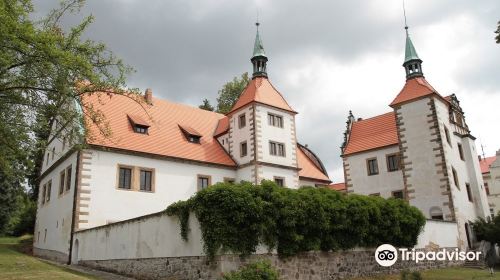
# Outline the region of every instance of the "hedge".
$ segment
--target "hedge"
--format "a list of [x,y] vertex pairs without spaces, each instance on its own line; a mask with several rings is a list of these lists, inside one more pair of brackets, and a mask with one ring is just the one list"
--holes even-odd
[[280,187],[271,181],[262,181],[261,185],[255,185],[245,182],[239,184],[219,183],[198,192],[187,201],[179,201],[169,206],[165,212],[170,216],[179,216],[182,238],[187,241],[189,229],[188,221],[190,213],[194,212],[200,224],[205,253],[212,259],[218,253],[231,252],[244,256],[254,253],[259,244],[265,244],[269,250],[276,249],[280,257],[291,256],[301,252],[317,250],[326,251],[333,251],[351,249],[355,247],[376,247],[387,242],[397,247],[412,247],[417,244],[417,239],[425,224],[425,218],[419,210],[400,199],[385,199],[377,197],[352,194],[347,195],[325,188],[303,187],[298,190]]

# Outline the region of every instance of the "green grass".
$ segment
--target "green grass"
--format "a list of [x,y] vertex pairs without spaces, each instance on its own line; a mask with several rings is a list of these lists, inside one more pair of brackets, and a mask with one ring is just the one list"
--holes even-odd
[[69,269],[44,262],[38,259],[20,252],[23,248],[31,246],[32,240],[32,236],[24,236],[19,238],[5,237],[0,237],[0,279],[72,279],[98,279],[91,276],[86,275]]
[[[485,279],[492,280],[500,280],[500,271],[497,267],[494,276],[490,276],[489,272],[485,269],[482,270],[478,269],[474,269],[459,267],[456,268],[439,269],[433,270],[423,271],[422,276],[424,280],[481,280]],[[370,277],[354,278],[349,280],[400,280],[400,274],[396,274],[394,275],[385,275]]]

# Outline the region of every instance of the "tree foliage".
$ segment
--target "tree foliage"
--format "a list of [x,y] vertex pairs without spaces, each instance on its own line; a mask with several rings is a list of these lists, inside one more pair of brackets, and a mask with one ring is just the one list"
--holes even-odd
[[324,188],[304,187],[297,190],[279,187],[273,181],[262,181],[261,185],[256,186],[246,182],[235,184],[219,183],[197,193],[187,201],[181,201],[173,204],[166,209],[166,214],[180,217],[182,238],[187,241],[188,225],[189,213],[194,212],[200,224],[205,253],[212,259],[217,253],[230,252],[246,255],[254,253],[259,244],[264,244],[270,249],[276,249],[279,255],[283,257],[313,250],[331,251],[351,249],[357,246],[372,247],[387,243],[397,246],[412,247],[417,243],[417,239],[425,223],[425,218],[418,209],[399,199],[387,199],[357,195],[344,195],[332,190]]
[[[234,77],[233,80],[223,85],[222,89],[218,91],[217,104],[216,112],[223,114],[225,114],[229,112],[238,99],[240,95],[248,84],[250,80],[249,76],[247,72],[245,72],[239,77]],[[199,106],[199,108],[211,111],[214,109],[210,104],[209,99],[204,99],[203,104]],[[212,108],[212,110],[209,109]]]
[[260,260],[246,265],[237,271],[232,272],[222,276],[221,280],[278,280],[279,276],[278,272],[271,265],[270,261],[266,260]]
[[[80,98],[85,94],[105,94],[111,91],[118,94],[124,94],[138,100],[135,90],[125,88],[125,78],[132,70],[110,52],[104,44],[82,39],[84,33],[93,20],[92,16],[85,17],[80,24],[66,29],[61,26],[60,20],[69,13],[77,13],[84,4],[84,0],[66,0],[61,2],[61,6],[53,10],[45,17],[38,21],[33,21],[33,7],[30,0],[1,0],[0,5],[0,232],[4,231],[9,217],[16,207],[16,196],[23,192],[22,185],[28,175],[32,198],[37,197],[39,172],[45,149],[48,143],[62,137],[63,132],[68,139],[79,139],[81,131],[75,128],[83,122],[83,117],[80,112],[84,113],[87,120],[95,123],[103,134],[111,134],[101,113]],[[86,110],[75,110],[75,106]]]
[[500,211],[492,220],[489,216],[487,219],[480,218],[475,221],[472,225],[477,236],[478,240],[484,240],[490,242],[494,244],[500,245]]
[[499,44],[500,44],[500,20],[498,23],[497,30],[494,32],[497,34],[495,38],[496,39],[496,43]]

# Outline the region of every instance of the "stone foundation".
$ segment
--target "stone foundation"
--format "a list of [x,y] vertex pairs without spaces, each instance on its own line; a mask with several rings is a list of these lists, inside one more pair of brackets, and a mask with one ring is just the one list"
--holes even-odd
[[149,258],[137,259],[80,261],[79,264],[97,269],[129,276],[140,279],[158,279],[181,280],[208,279],[218,279],[222,274],[237,269],[243,265],[261,259],[266,259],[270,260],[275,269],[279,271],[281,279],[315,280],[332,279],[341,279],[349,277],[366,276],[381,274],[399,273],[402,269],[419,270],[457,266],[463,264],[463,262],[428,261],[419,263],[398,261],[395,265],[389,268],[382,267],[377,264],[374,257],[374,250],[366,250],[364,251],[350,251],[329,253],[317,252],[304,253],[290,258],[281,259],[275,254],[253,255],[243,259],[235,255],[224,255],[216,257],[214,262],[208,263],[207,259],[201,256],[193,257]]
[[67,263],[68,259],[68,254],[53,250],[37,248],[38,247],[33,247],[33,254],[34,256],[54,261],[62,263]]

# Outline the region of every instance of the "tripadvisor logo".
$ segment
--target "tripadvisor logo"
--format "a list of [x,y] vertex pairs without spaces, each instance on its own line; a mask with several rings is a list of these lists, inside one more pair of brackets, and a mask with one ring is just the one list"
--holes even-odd
[[427,252],[421,251],[417,251],[414,249],[401,248],[397,249],[393,246],[389,244],[383,244],[376,249],[375,254],[375,259],[380,266],[389,267],[396,263],[398,259],[398,255],[400,256],[400,260],[405,261],[412,261],[416,263],[423,261],[471,261],[478,261],[481,253],[472,251],[467,252],[461,251],[457,248],[453,250],[442,249],[438,251],[431,251]]

